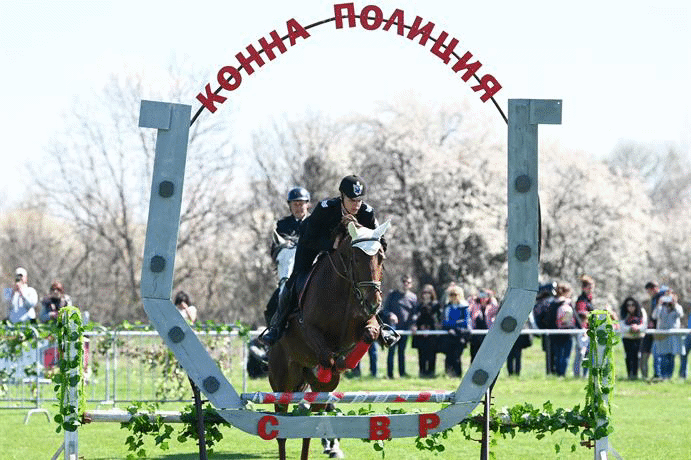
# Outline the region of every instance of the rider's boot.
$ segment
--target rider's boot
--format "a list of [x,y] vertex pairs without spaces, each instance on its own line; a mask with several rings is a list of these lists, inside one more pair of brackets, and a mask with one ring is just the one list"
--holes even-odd
[[268,328],[259,338],[263,342],[270,346],[274,345],[281,338],[287,317],[291,309],[289,305],[292,291],[287,284],[281,291],[279,296],[277,309],[272,318]]

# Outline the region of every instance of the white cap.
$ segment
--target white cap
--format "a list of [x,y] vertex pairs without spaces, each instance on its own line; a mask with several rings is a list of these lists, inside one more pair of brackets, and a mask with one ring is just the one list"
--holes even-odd
[[23,267],[18,267],[15,272],[15,276],[20,275],[26,278],[28,277],[26,269],[22,268]]
[[674,300],[672,296],[664,296],[660,298],[660,303],[664,304],[665,303],[674,303]]

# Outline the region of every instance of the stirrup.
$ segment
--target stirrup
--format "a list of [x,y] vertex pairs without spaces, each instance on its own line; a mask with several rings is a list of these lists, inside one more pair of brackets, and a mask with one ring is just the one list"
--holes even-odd
[[390,347],[396,344],[400,340],[401,336],[397,331],[390,326],[386,324],[382,323],[379,337],[378,342],[384,347]]

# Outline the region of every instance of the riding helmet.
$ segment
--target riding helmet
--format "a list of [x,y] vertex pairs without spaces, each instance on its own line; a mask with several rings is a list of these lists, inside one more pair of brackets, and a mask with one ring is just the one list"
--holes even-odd
[[295,187],[289,191],[287,202],[296,201],[310,201],[310,194],[305,188],[301,187]]
[[364,196],[366,192],[366,185],[362,178],[356,175],[350,175],[343,178],[341,182],[339,187],[339,191],[345,194],[348,198],[355,199],[360,198]]

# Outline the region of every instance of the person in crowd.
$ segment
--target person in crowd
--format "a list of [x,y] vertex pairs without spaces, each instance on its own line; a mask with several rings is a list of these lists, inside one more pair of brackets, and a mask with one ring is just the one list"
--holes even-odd
[[[571,299],[572,291],[571,287],[567,282],[557,284],[556,292],[557,296],[550,307],[556,312],[556,329],[573,329],[577,328],[575,314]],[[554,352],[555,368],[555,374],[558,376],[564,376],[568,367],[568,361],[572,347],[572,336],[568,334],[555,334],[550,341]]]
[[[656,335],[655,340],[655,346],[660,356],[660,378],[665,379],[669,379],[673,376],[674,366],[674,356],[683,354],[685,350],[684,344],[680,335]],[[665,330],[681,328],[681,319],[683,315],[683,310],[677,301],[676,294],[669,289],[666,294],[659,298],[658,304],[652,315],[657,322],[657,328],[661,330]]]
[[[484,289],[478,292],[476,296],[470,296],[467,300],[470,308],[471,324],[470,328],[473,330],[489,330],[495,319],[499,309],[499,304],[492,291]],[[473,334],[470,340],[470,349],[471,363],[474,359],[476,354],[485,338],[485,335]]]
[[[656,349],[656,344],[653,335],[647,334],[644,338],[641,353],[641,372],[646,379],[648,375],[648,358],[652,353],[653,359],[653,378],[660,378],[660,365],[661,363],[659,354]],[[658,304],[659,299],[667,292],[668,288],[666,285],[661,285],[656,281],[650,281],[646,283],[645,288],[650,298],[650,302],[648,314],[649,320],[648,328],[655,329],[657,325],[657,319],[652,315]]]
[[[401,284],[400,288],[391,291],[385,300],[381,314],[382,320],[391,326],[398,330],[409,330],[414,323],[414,319],[413,315],[417,301],[417,295],[411,290],[413,282],[411,275],[405,275],[400,280]],[[407,377],[405,365],[405,350],[407,343],[408,335],[403,335],[397,343],[389,348],[387,359],[387,375],[390,379],[394,379],[394,357],[397,351],[399,376],[403,377]]]
[[50,287],[49,294],[42,301],[42,310],[39,318],[41,322],[55,322],[58,316],[59,310],[66,306],[72,306],[72,300],[70,296],[66,294],[63,285],[58,281],[53,281]]
[[[365,227],[373,229],[378,226],[374,209],[362,200],[368,190],[363,179],[355,175],[343,177],[339,186],[340,195],[336,198],[323,200],[307,218],[303,224],[302,231],[298,241],[293,271],[279,297],[277,310],[271,319],[268,329],[260,336],[262,341],[270,346],[276,343],[283,333],[288,316],[297,304],[297,296],[304,286],[308,275],[315,258],[322,251],[333,250],[336,243],[333,232],[344,219],[350,219]],[[397,334],[386,327],[382,327],[379,339],[380,343],[386,346],[392,346],[397,341]],[[388,246],[383,236],[381,242],[385,251]]]
[[426,284],[421,289],[415,311],[415,324],[411,329],[413,332],[412,347],[418,349],[419,367],[419,375],[423,378],[431,378],[435,376],[436,372],[436,356],[438,348],[438,336],[416,334],[421,331],[431,331],[441,329],[441,308],[437,300],[435,289],[431,284]]
[[[549,282],[539,286],[535,305],[533,309],[533,318],[538,329],[556,329],[556,312],[550,308],[555,300],[557,283],[555,282]],[[541,337],[542,348],[545,353],[545,370],[547,375],[554,373],[554,368],[555,362],[554,360],[553,349],[551,345],[551,336],[544,333]]]
[[632,297],[627,297],[622,304],[620,308],[620,328],[625,357],[628,379],[635,380],[638,378],[638,367],[641,345],[648,321],[646,312],[637,300]]
[[582,368],[582,363],[588,352],[589,340],[585,331],[588,326],[588,314],[594,310],[592,300],[595,287],[595,283],[593,278],[584,274],[579,279],[581,286],[581,292],[576,301],[575,308],[575,314],[576,326],[584,331],[581,334],[574,336],[574,349],[573,372],[574,377],[580,377],[587,375],[587,368]]
[[13,286],[9,303],[9,307],[8,318],[11,323],[18,323],[27,322],[36,323],[36,314],[35,307],[38,302],[38,295],[35,289],[28,285],[28,275],[26,269],[19,267],[15,270],[15,281]]
[[442,329],[447,330],[448,334],[445,338],[445,368],[448,375],[454,377],[458,377],[462,375],[462,369],[461,356],[466,344],[469,340],[471,323],[470,308],[464,298],[463,291],[461,287],[454,284],[448,288],[447,293],[448,302],[444,309],[442,319]]
[[197,320],[197,308],[191,304],[188,294],[184,291],[180,290],[175,296],[174,303],[176,307],[184,319],[190,324],[194,324]]

